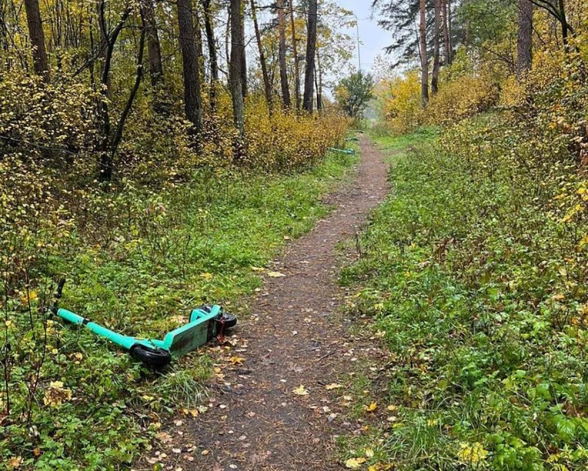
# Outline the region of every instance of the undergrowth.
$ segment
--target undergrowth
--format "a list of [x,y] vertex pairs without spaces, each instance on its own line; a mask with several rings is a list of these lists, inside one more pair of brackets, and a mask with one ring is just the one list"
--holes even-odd
[[0,343],[6,347],[0,398],[0,462],[19,467],[44,470],[115,469],[128,466],[148,444],[161,425],[161,417],[179,407],[196,407],[211,371],[211,359],[200,351],[187,355],[160,376],[132,361],[128,355],[84,329],[67,325],[47,313],[55,280],[64,275],[67,279],[62,306],[123,333],[160,338],[171,329],[185,323],[190,309],[207,302],[223,304],[228,310],[239,309],[234,300],[261,285],[257,269],[264,266],[288,238],[294,238],[308,230],[327,210],[319,200],[335,181],[341,179],[356,157],[330,153],[326,159],[301,173],[282,175],[223,169],[198,171],[189,182],[150,189],[122,181],[120,190],[112,193],[97,191],[85,203],[92,217],[84,217],[85,211],[77,211],[75,191],[70,194],[70,202],[60,210],[63,217],[39,218],[40,223],[27,226],[27,232],[10,235],[11,220],[1,220],[5,247],[14,258],[2,260],[20,268],[15,273],[4,272],[1,307],[3,319]]
[[585,469],[588,464],[588,402],[587,383],[588,299],[586,266],[588,262],[587,225],[581,200],[587,191],[572,156],[552,139],[549,152],[533,153],[532,138],[499,115],[492,115],[464,122],[443,134],[435,144],[419,144],[420,138],[376,139],[385,148],[410,145],[411,149],[397,155],[390,174],[394,188],[390,197],[375,213],[360,243],[365,257],[342,273],[343,283],[362,286],[349,311],[372,318],[390,352],[387,397],[390,418],[362,435],[344,442],[345,454],[370,446],[375,452],[366,464],[376,469],[436,470],[440,469],[557,470]]

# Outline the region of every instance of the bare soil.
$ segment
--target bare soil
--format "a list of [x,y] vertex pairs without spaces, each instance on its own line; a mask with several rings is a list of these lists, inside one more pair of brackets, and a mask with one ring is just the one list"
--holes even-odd
[[168,469],[225,471],[232,470],[332,470],[343,468],[336,455],[338,436],[357,432],[361,424],[348,418],[344,389],[334,386],[370,353],[370,344],[350,333],[340,310],[347,293],[336,284],[340,266],[358,255],[351,250],[342,257],[339,242],[353,240],[370,211],[382,201],[388,191],[387,168],[382,155],[365,137],[360,137],[361,159],[351,180],[326,200],[335,209],[317,224],[311,232],[290,244],[265,277],[263,289],[248,301],[253,315],[236,329],[234,345],[226,354],[227,368],[217,369],[218,377],[211,393],[209,410],[194,417],[185,415],[162,434],[167,438],[150,454]]

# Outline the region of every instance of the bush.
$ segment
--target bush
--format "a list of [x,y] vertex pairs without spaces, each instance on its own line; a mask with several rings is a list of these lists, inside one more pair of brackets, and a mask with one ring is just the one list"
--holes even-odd
[[381,438],[387,461],[394,462],[398,469],[459,469],[470,466],[479,469],[542,469],[557,465],[561,469],[583,469],[588,463],[588,431],[586,377],[588,326],[588,293],[585,267],[588,263],[587,224],[583,212],[565,216],[588,190],[575,191],[577,200],[569,203],[561,194],[562,186],[577,188],[578,178],[574,168],[557,153],[541,156],[512,129],[512,124],[490,116],[484,120],[464,123],[442,137],[438,145],[413,151],[399,161],[392,172],[396,192],[375,214],[361,245],[367,257],[343,274],[346,283],[369,279],[351,310],[374,316],[391,351],[389,370],[389,402],[398,406],[397,419]]

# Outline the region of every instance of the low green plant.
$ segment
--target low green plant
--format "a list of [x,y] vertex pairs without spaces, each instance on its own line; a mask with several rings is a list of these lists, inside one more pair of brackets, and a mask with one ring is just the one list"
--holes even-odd
[[363,259],[342,271],[342,282],[349,285],[361,283],[361,290],[350,311],[355,314],[372,316],[390,351],[388,403],[396,406],[395,419],[357,442],[346,442],[345,448],[361,448],[366,442],[379,445],[378,462],[392,464],[395,469],[486,469],[501,470],[584,469],[588,464],[588,401],[587,386],[588,294],[586,287],[588,252],[583,237],[588,231],[587,221],[577,211],[570,217],[569,189],[563,197],[561,188],[577,188],[579,176],[571,160],[557,147],[539,157],[510,121],[496,115],[465,122],[446,132],[433,144],[419,145],[417,140],[378,139],[385,149],[410,143],[412,149],[397,154],[391,175],[395,191],[373,215],[361,242]]
[[97,191],[81,200],[73,190],[70,202],[35,226],[35,207],[19,216],[32,223],[20,227],[17,238],[10,235],[15,226],[11,218],[0,219],[2,248],[1,311],[2,379],[0,383],[0,462],[16,467],[46,470],[113,469],[128,467],[156,434],[162,416],[180,407],[193,408],[200,402],[211,371],[211,359],[200,351],[182,358],[163,376],[143,368],[125,353],[82,328],[66,324],[48,314],[55,279],[64,276],[68,279],[61,305],[123,333],[160,338],[171,329],[186,322],[190,309],[205,303],[222,303],[229,311],[240,310],[236,299],[260,286],[259,269],[268,263],[288,238],[294,238],[309,230],[317,219],[328,211],[320,199],[356,160],[354,156],[331,154],[304,171],[287,175],[219,169],[198,171],[190,181],[150,189],[125,180],[118,192]]

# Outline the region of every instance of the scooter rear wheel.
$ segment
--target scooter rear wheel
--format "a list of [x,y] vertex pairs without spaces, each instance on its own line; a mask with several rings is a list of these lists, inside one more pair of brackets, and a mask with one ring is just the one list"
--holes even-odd
[[149,366],[156,368],[161,368],[167,365],[171,362],[171,353],[167,350],[159,348],[151,348],[137,343],[130,348],[130,353],[133,358],[140,361]]
[[219,319],[217,320],[224,323],[224,327],[225,329],[229,329],[233,327],[237,324],[237,317],[229,313],[223,311]]

